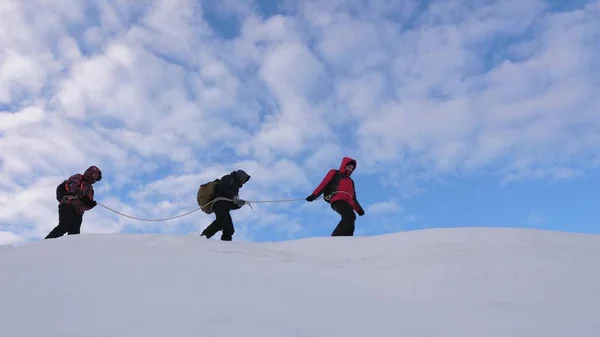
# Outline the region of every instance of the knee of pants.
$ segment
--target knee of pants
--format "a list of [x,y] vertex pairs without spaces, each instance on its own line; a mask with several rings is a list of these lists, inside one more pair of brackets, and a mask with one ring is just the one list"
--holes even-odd
[[214,212],[215,216],[215,219],[220,222],[228,222],[232,219],[230,214],[228,210],[218,209]]
[[351,221],[355,221],[357,217],[355,213],[353,211],[349,211],[349,212],[344,214],[342,217],[346,219]]

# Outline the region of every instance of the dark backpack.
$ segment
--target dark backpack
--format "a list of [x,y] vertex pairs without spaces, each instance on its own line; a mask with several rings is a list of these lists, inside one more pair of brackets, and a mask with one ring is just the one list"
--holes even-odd
[[67,180],[64,180],[62,183],[57,186],[56,191],[56,197],[58,202],[60,202],[67,193],[66,186]]
[[338,185],[338,184],[340,177],[339,170],[335,170],[335,174],[330,181],[323,189],[322,191],[324,199],[327,203],[330,203],[329,198],[330,194],[336,191],[335,189]]

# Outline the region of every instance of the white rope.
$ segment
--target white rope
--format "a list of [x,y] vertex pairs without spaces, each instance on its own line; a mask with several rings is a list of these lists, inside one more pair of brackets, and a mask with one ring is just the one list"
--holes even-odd
[[[182,214],[170,217],[157,219],[153,219],[141,218],[129,215],[122,213],[103,204],[98,202],[97,204],[105,208],[122,216],[133,219],[143,221],[149,221],[153,222],[158,221],[165,221],[174,219],[186,216],[199,210],[211,204],[211,209],[214,202],[222,200],[234,202],[230,198],[218,197],[208,203],[193,210]],[[294,199],[283,199],[273,200],[251,201],[246,201],[244,205],[248,205],[252,208],[251,204],[266,203],[278,203],[300,201],[305,200],[305,198],[298,198]],[[322,196],[315,199],[316,200],[323,198],[326,200],[329,200],[333,194],[340,193],[344,193],[353,196],[349,193],[344,191],[336,191],[325,197]]]

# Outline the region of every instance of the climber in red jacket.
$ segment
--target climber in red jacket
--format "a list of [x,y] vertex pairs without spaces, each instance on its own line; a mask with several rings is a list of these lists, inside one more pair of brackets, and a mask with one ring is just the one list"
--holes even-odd
[[355,224],[356,216],[354,212],[355,210],[360,216],[364,215],[364,211],[356,197],[355,187],[351,175],[356,168],[357,161],[348,157],[344,157],[338,170],[331,169],[310,196],[305,199],[311,203],[322,194],[324,194],[325,200],[331,204],[331,208],[341,215],[341,219],[337,226],[330,236],[353,236],[355,228]]

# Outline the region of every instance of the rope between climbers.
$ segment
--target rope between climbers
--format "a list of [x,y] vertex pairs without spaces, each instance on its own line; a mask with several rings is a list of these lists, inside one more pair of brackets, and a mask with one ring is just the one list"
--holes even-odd
[[[125,214],[109,207],[99,202],[97,204],[105,208],[122,216],[133,219],[143,221],[149,221],[153,222],[171,220],[177,218],[183,217],[202,209],[206,206],[210,205],[215,202],[220,200],[233,201],[232,199],[221,197],[217,197],[208,203],[193,210],[182,214],[170,217],[158,219],[153,219],[141,218]],[[252,209],[251,204],[264,203],[277,203],[299,201],[306,200],[303,198],[299,198],[295,199],[282,199],[274,200],[252,201],[246,201],[245,206],[247,203]],[[324,199],[329,199],[333,194],[338,193],[346,193],[350,195],[349,193],[342,191],[335,191]],[[314,199],[317,200],[323,197],[321,197]]]

